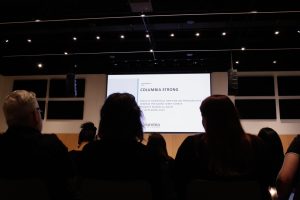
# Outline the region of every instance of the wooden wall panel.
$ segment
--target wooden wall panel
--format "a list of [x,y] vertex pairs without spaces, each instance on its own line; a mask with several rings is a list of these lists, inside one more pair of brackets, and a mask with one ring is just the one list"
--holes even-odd
[[[165,139],[167,144],[167,148],[168,152],[171,157],[175,158],[177,151],[179,147],[185,138],[193,134],[163,134],[163,136]],[[69,151],[77,148],[77,146],[78,134],[57,134],[57,135],[67,147],[68,147]],[[280,137],[282,141],[284,149],[284,151],[286,151],[290,143],[293,139],[296,136],[294,135],[281,135]],[[145,138],[143,143],[146,144],[147,142],[148,134],[145,134]]]

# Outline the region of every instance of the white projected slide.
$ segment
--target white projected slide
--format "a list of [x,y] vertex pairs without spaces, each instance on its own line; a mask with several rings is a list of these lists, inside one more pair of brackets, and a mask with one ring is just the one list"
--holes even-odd
[[178,132],[182,133],[191,132],[204,132],[201,115],[199,108],[202,101],[211,94],[210,74],[206,74],[166,74],[122,75],[108,75],[107,92],[107,96],[113,93],[119,92],[121,93],[126,92],[134,95],[138,104],[143,112],[143,116],[144,132]]

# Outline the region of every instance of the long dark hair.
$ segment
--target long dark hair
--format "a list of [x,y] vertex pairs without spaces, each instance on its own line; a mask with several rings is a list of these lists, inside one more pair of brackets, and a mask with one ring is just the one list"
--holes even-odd
[[276,179],[284,160],[284,152],[282,143],[280,138],[277,132],[271,128],[267,127],[264,128],[263,128],[259,131],[258,135],[264,142],[269,154],[267,159],[269,159],[270,167],[269,171],[270,175],[270,182],[271,186],[275,186]]
[[230,176],[235,175],[239,175],[244,168],[246,168],[249,150],[249,142],[247,142],[247,138],[239,119],[238,113],[233,103],[227,96],[223,95],[212,95],[204,100],[201,105],[200,108],[203,119],[204,126],[206,131],[205,138],[208,147],[209,153],[209,169],[214,173],[218,175]]
[[141,121],[142,113],[138,105],[135,100],[134,96],[128,93],[114,93],[109,96],[106,100],[101,110],[100,118],[101,116],[99,127],[99,131],[98,136],[102,139],[106,138],[124,140],[134,140],[143,141],[143,126]]
[[169,156],[167,150],[166,142],[164,138],[161,134],[157,133],[153,133],[149,135],[147,145],[146,145],[149,152],[151,154],[161,161],[168,161],[170,157]]

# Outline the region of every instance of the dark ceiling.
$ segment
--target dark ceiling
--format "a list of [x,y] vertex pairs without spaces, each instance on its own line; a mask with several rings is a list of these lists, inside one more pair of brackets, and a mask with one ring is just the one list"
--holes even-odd
[[[89,73],[163,73],[228,71],[231,66],[239,71],[281,71],[300,70],[300,7],[296,0],[273,1],[253,0],[244,1],[196,0],[109,0],[102,1],[83,0],[28,0],[24,1],[14,0],[2,0],[0,10],[0,74],[7,75],[54,74],[65,74],[72,71],[82,74]],[[38,64],[44,66],[39,69]]]

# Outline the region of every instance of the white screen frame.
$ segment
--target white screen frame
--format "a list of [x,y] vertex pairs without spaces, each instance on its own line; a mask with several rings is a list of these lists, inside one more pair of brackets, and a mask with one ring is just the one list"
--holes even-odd
[[[203,99],[211,95],[211,73],[194,73],[192,74],[111,74],[107,75],[107,89],[106,96],[119,91],[120,93],[127,92],[133,94],[142,111],[144,116],[142,120],[144,125],[144,132],[176,133],[200,133],[205,131],[202,125],[202,118],[199,107]],[[157,110],[157,119],[160,115],[162,120],[155,121],[155,110]],[[175,121],[170,120],[164,115],[166,110],[171,112],[167,115]],[[167,100],[172,103],[173,108],[167,107]],[[188,115],[185,108],[189,107],[191,107],[190,115]],[[167,94],[163,102],[161,98],[162,94]],[[197,90],[202,91],[201,94],[193,94]],[[162,91],[168,88],[175,91]],[[151,106],[152,110],[149,110],[149,101],[152,105]],[[199,85],[199,88],[195,88],[195,85]],[[158,104],[153,105],[157,100]]]

